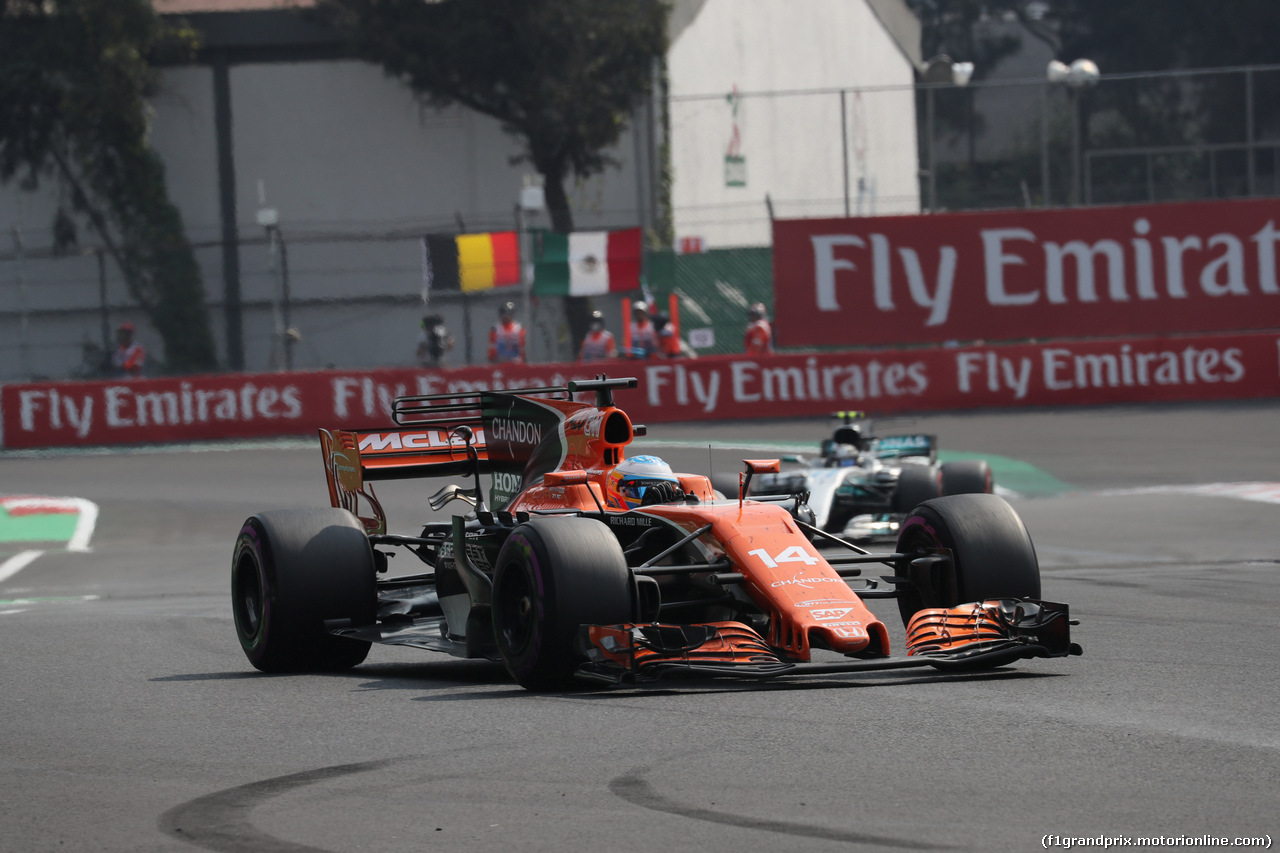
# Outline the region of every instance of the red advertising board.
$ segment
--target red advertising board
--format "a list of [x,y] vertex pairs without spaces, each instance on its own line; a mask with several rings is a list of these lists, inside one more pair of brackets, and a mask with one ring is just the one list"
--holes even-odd
[[858,346],[960,341],[1125,336],[1280,328],[1280,286],[1278,282],[1280,199],[839,219],[775,220],[773,230],[776,335],[778,346]]
[[[852,351],[758,357],[741,356],[617,363],[607,368],[611,376],[637,375],[639,388],[618,393],[617,400],[637,424],[821,415],[849,407],[879,413],[982,407],[1063,406],[1129,402],[1238,399],[1280,396],[1280,333],[1044,342],[1031,344]],[[554,364],[447,370],[402,369],[218,375],[165,379],[19,384],[0,386],[0,446],[7,448],[61,447],[307,434],[318,427],[376,428],[388,425],[391,402],[398,395],[471,391],[476,389],[557,385],[575,378],[590,378],[602,366]]]

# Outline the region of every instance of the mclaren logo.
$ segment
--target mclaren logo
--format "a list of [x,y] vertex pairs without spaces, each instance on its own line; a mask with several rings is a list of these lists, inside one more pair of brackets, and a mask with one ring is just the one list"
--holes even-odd
[[[405,431],[386,433],[368,433],[359,435],[359,451],[372,453],[407,450],[425,450],[451,447],[460,448],[465,445],[461,438],[438,429],[432,429],[418,432]],[[475,430],[475,446],[482,449],[485,445],[483,431]]]

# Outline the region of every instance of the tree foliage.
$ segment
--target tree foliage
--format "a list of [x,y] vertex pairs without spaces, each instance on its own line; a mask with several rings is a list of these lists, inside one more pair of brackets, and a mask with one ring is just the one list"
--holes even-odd
[[611,165],[606,149],[618,142],[634,104],[653,86],[653,61],[666,54],[666,6],[659,1],[601,2],[594,0],[444,0],[432,4],[416,0],[325,0],[320,12],[348,33],[361,56],[379,64],[437,107],[457,103],[501,121],[504,131],[521,140],[524,150],[516,162],[528,162],[544,177],[547,205],[556,231],[571,231],[574,225],[563,182],[572,175],[588,177]]
[[194,34],[165,27],[148,0],[0,0],[0,183],[17,179],[25,190],[49,180],[62,189],[53,227],[56,249],[66,250],[76,243],[78,226],[87,223],[115,260],[134,298],[144,308],[164,343],[168,370],[182,372],[213,368],[217,362],[200,275],[178,211],[168,198],[162,163],[148,145],[148,109],[145,98],[154,92],[157,76],[148,59],[157,52],[192,52]]
[[[1057,0],[1052,9],[1058,22],[1061,41],[1060,55],[1068,62],[1080,56],[1093,59],[1105,73],[1137,72],[1158,70],[1218,68],[1280,63],[1280,20],[1274,0],[1199,0],[1171,3],[1158,0]],[[1242,76],[1219,75],[1166,83],[1160,98],[1113,98],[1118,112],[1135,116],[1152,109],[1163,113],[1185,131],[1190,130],[1194,138],[1210,142],[1240,142],[1246,134]],[[1273,74],[1258,82],[1254,107],[1275,103],[1279,95]],[[1259,127],[1260,132],[1280,130],[1275,108],[1258,111],[1271,127]]]
[[[1274,0],[1074,0],[1031,3],[1021,0],[907,0],[921,20],[924,54],[949,53],[953,59],[976,63],[976,80],[1018,45],[1004,38],[995,42],[983,39],[983,21],[1010,18],[1020,21],[1026,34],[1049,44],[1062,62],[1089,57],[1107,74],[1230,67],[1280,63],[1280,20]],[[1113,110],[1128,127],[1129,136],[1146,144],[1171,144],[1177,141],[1240,141],[1244,136],[1245,114],[1241,76],[1222,75],[1160,82],[1142,81],[1131,86],[1098,90],[1096,107]],[[1273,75],[1256,81],[1255,105],[1273,103],[1280,94]],[[1271,110],[1272,131],[1280,120]]]

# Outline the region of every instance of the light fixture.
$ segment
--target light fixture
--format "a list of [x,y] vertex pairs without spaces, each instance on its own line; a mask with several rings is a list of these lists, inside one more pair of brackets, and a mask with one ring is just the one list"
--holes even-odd
[[1079,88],[1096,84],[1101,76],[1097,65],[1091,60],[1082,58],[1076,60],[1069,65],[1057,60],[1049,61],[1045,75],[1050,83],[1064,83],[1074,88]]
[[974,64],[970,62],[955,62],[945,53],[932,58],[919,68],[922,81],[926,83],[951,83],[957,86],[964,86],[969,83],[974,72]]

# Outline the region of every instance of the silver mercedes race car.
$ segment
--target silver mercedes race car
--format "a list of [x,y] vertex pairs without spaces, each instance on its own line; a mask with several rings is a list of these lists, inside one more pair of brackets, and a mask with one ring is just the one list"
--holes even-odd
[[[801,498],[813,513],[815,527],[848,539],[865,540],[897,537],[901,520],[920,502],[945,495],[993,492],[994,485],[990,465],[982,459],[938,463],[936,436],[922,433],[873,434],[872,423],[860,412],[837,412],[838,425],[830,438],[821,440],[817,457],[790,456],[788,467],[775,474],[758,474],[750,484],[751,497]],[[737,492],[737,484],[717,478],[716,486],[726,493]]]

